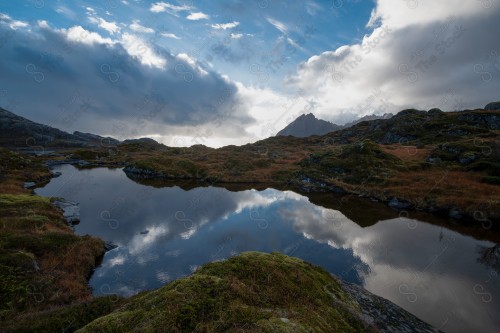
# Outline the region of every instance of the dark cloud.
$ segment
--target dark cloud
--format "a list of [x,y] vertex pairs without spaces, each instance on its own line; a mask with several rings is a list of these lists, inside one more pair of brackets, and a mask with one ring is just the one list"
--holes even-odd
[[[117,124],[127,123],[137,127],[136,135],[161,133],[162,126],[195,126],[215,122],[233,122],[246,123],[252,121],[239,101],[235,84],[207,68],[203,68],[194,60],[185,55],[173,55],[166,49],[146,43],[134,35],[124,34],[120,40],[113,41],[82,29],[55,30],[48,27],[31,27],[32,31],[16,30],[0,49],[2,61],[0,65],[0,86],[11,100],[16,100],[16,105],[11,110],[25,117],[69,131],[80,130],[103,134],[120,135]],[[0,24],[0,36],[13,32],[9,26]],[[5,100],[0,100],[4,107],[9,108]]]

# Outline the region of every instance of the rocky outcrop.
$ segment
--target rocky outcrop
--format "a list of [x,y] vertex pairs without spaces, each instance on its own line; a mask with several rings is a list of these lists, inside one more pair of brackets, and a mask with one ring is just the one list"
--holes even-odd
[[369,323],[377,328],[379,332],[389,333],[390,332],[407,333],[420,332],[437,333],[439,330],[424,322],[408,312],[389,301],[373,294],[359,286],[341,281],[338,281],[342,284],[342,289],[359,305],[364,319]]

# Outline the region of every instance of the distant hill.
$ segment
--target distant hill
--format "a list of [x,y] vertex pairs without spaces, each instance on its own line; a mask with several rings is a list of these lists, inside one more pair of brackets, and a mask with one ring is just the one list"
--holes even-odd
[[306,115],[304,114],[300,116],[287,126],[283,129],[277,133],[277,136],[287,136],[289,135],[297,137],[307,137],[313,135],[322,135],[341,129],[342,127],[332,123],[324,120],[318,119],[311,113]]
[[276,136],[282,136],[307,137],[313,135],[323,135],[356,125],[360,122],[381,119],[388,119],[392,117],[393,113],[387,113],[382,116],[374,115],[368,115],[360,118],[344,125],[338,125],[328,121],[318,119],[311,113],[306,115],[304,114],[300,116],[282,130],[278,132]]
[[109,146],[119,144],[118,140],[108,137],[103,137],[93,134],[79,132],[77,131],[72,134],[60,130],[47,125],[39,124],[1,108],[0,109],[0,146],[11,148],[37,149],[37,147],[54,148],[81,147],[97,147],[103,145]]

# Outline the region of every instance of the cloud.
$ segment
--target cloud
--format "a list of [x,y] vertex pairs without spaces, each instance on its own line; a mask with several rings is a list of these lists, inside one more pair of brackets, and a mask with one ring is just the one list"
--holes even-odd
[[14,20],[8,15],[1,13],[0,14],[0,23],[3,23],[8,25],[12,30],[16,30],[20,28],[23,28],[28,27],[28,23],[23,21],[15,20]]
[[133,23],[129,25],[129,28],[136,32],[145,33],[154,33],[154,30],[151,28],[143,26],[140,24],[140,20],[133,20]]
[[179,6],[170,4],[171,3],[163,2],[156,2],[151,5],[150,10],[151,12],[158,13],[168,11],[176,12],[183,11],[191,10],[193,7],[188,5],[183,5]]
[[288,30],[287,26],[283,23],[275,19],[268,17],[267,20],[273,26],[284,34],[286,34]]
[[1,50],[2,58],[0,65],[0,87],[8,87],[8,97],[18,103],[10,110],[30,119],[71,132],[77,130],[122,138],[150,136],[164,140],[177,136],[186,135],[194,137],[199,133],[187,131],[212,129],[212,136],[220,138],[236,137],[246,132],[242,125],[253,122],[241,100],[235,83],[202,65],[195,59],[183,54],[175,55],[163,48],[146,42],[138,36],[125,32],[118,39],[105,38],[80,26],[75,26],[68,29],[54,29],[48,25],[34,26],[28,31],[19,31],[14,34],[6,34],[12,28],[0,24],[0,35],[9,35],[10,39],[5,42]]
[[180,40],[181,38],[176,35],[173,33],[168,33],[164,32],[164,33],[159,34],[164,37],[169,38]]
[[241,23],[237,21],[233,21],[233,22],[221,24],[212,24],[211,27],[215,29],[222,30],[231,29],[236,27]]
[[197,20],[208,19],[209,17],[208,15],[201,12],[190,13],[186,18],[189,20]]
[[80,26],[75,26],[68,29],[61,29],[60,31],[65,34],[67,39],[72,42],[81,43],[89,45],[96,44],[113,44],[113,41],[109,38],[104,38],[97,33],[89,31]]
[[497,88],[500,83],[500,58],[493,59],[490,54],[500,54],[500,47],[494,33],[500,29],[500,24],[496,18],[500,13],[500,6],[496,3],[489,8],[482,7],[480,2],[453,2],[418,1],[418,7],[411,9],[406,6],[406,2],[396,3],[391,1],[379,0],[368,24],[373,30],[358,43],[343,46],[311,57],[299,65],[296,73],[287,77],[285,81],[288,87],[304,93],[304,97],[314,99],[317,104],[315,112],[320,117],[340,123],[362,116],[375,113],[396,112],[404,108],[414,107],[424,109],[435,107],[450,110],[480,107],[490,101],[499,99]]
[[123,46],[129,55],[137,59],[144,65],[160,69],[164,69],[166,64],[166,60],[160,56],[147,44],[140,38],[134,35],[125,32],[122,36],[121,42]]
[[89,21],[97,25],[101,28],[107,31],[111,34],[114,34],[120,32],[120,28],[117,24],[116,22],[109,22],[104,19],[100,17],[95,17],[91,16],[90,18],[89,16]]

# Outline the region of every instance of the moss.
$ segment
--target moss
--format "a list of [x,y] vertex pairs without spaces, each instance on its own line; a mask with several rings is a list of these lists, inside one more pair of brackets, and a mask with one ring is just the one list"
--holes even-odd
[[[159,331],[178,332],[224,332],[228,331],[249,332],[357,332],[370,331],[358,317],[359,310],[354,303],[347,302],[348,298],[336,280],[322,269],[295,258],[288,257],[278,253],[268,254],[253,252],[248,252],[221,262],[207,264],[190,276],[176,281],[155,291],[144,292],[133,297],[120,309],[89,324],[77,332],[155,332]],[[326,286],[338,296],[337,300],[332,299],[331,292],[325,292]]]

